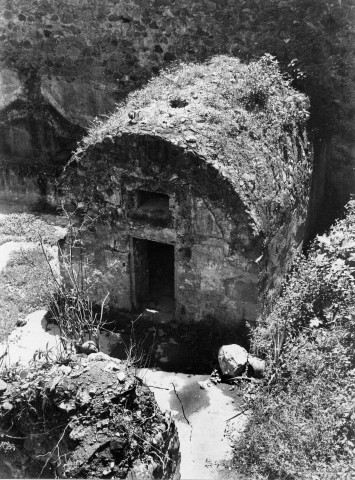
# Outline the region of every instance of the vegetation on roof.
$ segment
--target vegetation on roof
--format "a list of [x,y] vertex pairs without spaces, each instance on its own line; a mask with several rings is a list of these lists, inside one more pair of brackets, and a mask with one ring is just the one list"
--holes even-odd
[[161,72],[159,76],[153,78],[143,89],[131,93],[109,118],[102,121],[95,121],[73,157],[78,162],[88,147],[101,142],[106,138],[113,138],[127,133],[158,136],[178,145],[187,152],[192,151],[202,157],[230,181],[246,205],[258,230],[268,231],[272,211],[290,210],[297,202],[307,197],[310,171],[307,140],[303,135],[305,123],[308,117],[308,99],[302,94],[293,89],[291,79],[281,74],[277,61],[270,55],[265,55],[258,61],[244,64],[234,57],[218,56],[203,64],[182,64]]

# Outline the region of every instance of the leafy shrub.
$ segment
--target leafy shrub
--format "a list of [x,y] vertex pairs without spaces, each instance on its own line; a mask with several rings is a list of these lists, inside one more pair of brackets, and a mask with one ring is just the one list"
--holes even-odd
[[[64,250],[59,249],[60,263],[60,276],[50,267],[54,287],[51,293],[49,309],[53,319],[58,325],[65,350],[70,351],[74,348],[79,348],[87,340],[93,341],[100,350],[99,338],[100,330],[105,322],[103,315],[109,293],[99,302],[93,302],[92,299],[98,286],[102,282],[103,273],[93,267],[89,259],[85,254],[82,244],[82,231],[88,228],[87,220],[91,226],[91,219],[84,220],[80,226],[74,226],[70,214],[68,220],[66,243]],[[43,257],[46,257],[46,250],[42,242]],[[49,258],[46,263],[50,266]]]
[[255,330],[252,343],[254,352],[268,359],[268,371],[263,386],[248,398],[253,412],[251,420],[243,436],[235,448],[237,467],[251,474],[251,478],[295,479],[318,478],[350,478],[354,459],[355,411],[355,352],[354,345],[355,323],[355,283],[354,279],[355,251],[355,202],[349,202],[347,218],[338,222],[326,236],[318,237],[311,247],[308,256],[299,258],[285,286],[283,294],[269,318]]

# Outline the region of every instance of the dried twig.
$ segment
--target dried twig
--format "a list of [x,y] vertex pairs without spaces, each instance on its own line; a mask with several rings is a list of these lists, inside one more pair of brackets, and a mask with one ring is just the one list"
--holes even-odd
[[40,477],[47,466],[51,458],[51,457],[57,448],[58,454],[59,461],[61,457],[60,455],[59,446],[63,439],[67,430],[71,424],[71,422],[69,422],[66,426],[64,430],[58,441],[54,447],[51,451],[44,455],[37,455],[37,458],[43,456],[45,456],[49,454],[49,456],[41,470],[39,477]]
[[226,420],[226,422],[227,422],[243,414],[249,410],[251,409],[248,408],[246,409],[245,409],[233,416]]
[[237,377],[230,378],[229,381],[238,380],[242,380],[249,381],[255,383],[260,383],[260,380],[252,377],[236,376]]
[[156,386],[146,385],[146,386],[150,388],[154,388],[158,389],[165,390],[169,391],[170,389],[168,388]]

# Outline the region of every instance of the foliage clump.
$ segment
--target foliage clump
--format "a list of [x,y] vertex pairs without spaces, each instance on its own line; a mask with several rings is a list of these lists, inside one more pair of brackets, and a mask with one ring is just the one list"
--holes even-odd
[[284,288],[283,294],[269,318],[253,332],[253,351],[268,360],[268,371],[263,386],[249,399],[253,414],[243,437],[235,449],[237,467],[245,471],[254,479],[324,479],[351,478],[354,474],[355,442],[355,285],[355,201],[348,204],[348,216],[334,225],[329,234],[316,238],[307,256],[301,256],[296,260],[294,269]]

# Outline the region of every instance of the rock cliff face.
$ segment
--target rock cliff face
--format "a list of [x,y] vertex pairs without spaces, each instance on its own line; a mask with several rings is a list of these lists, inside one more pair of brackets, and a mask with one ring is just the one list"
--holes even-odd
[[295,86],[306,92],[311,99],[311,124],[315,139],[315,168],[311,225],[325,204],[329,213],[323,215],[325,222],[335,215],[354,190],[354,149],[355,141],[352,129],[354,105],[354,77],[352,25],[354,18],[354,6],[352,0],[345,0],[340,4],[331,0],[225,0],[152,0],[148,2],[141,0],[56,0],[1,0],[1,76],[2,107],[0,119],[2,142],[2,189],[13,195],[26,189],[34,194],[48,194],[48,174],[53,166],[65,162],[73,145],[94,117],[108,112],[129,92],[142,85],[153,75],[172,61],[204,59],[214,53],[229,53],[246,60],[257,57],[266,52],[275,55],[295,79]]

